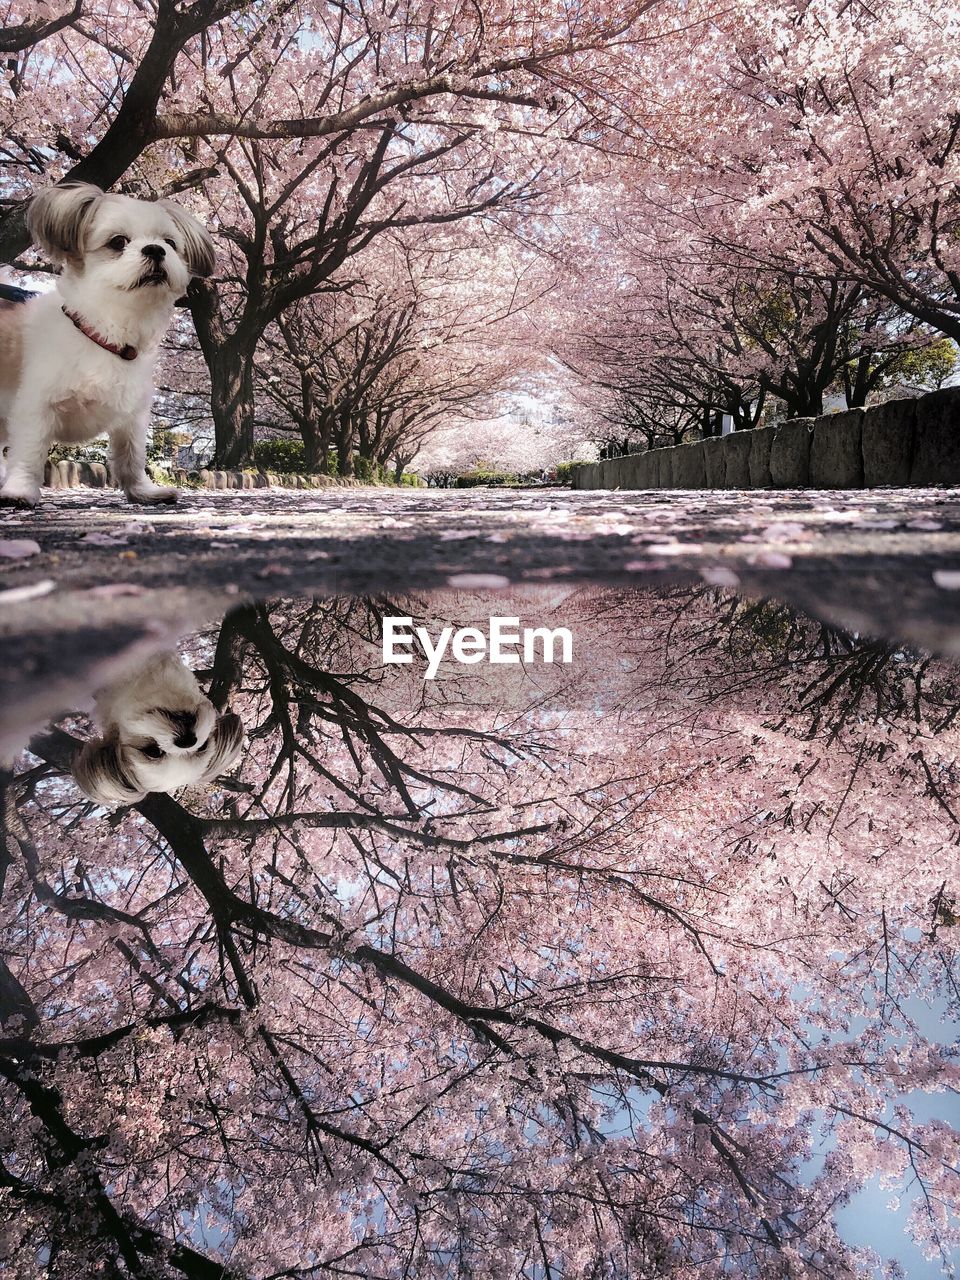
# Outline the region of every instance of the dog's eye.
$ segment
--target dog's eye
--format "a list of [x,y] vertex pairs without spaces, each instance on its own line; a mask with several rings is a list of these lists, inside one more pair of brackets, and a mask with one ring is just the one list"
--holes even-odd
[[121,235],[116,235],[107,242],[107,247],[118,253],[123,251],[129,242],[128,237]]
[[164,238],[166,244],[168,245],[176,251],[177,249],[177,244],[173,239],[169,237]]
[[160,747],[155,743],[146,745],[140,749],[142,754],[148,758],[154,760],[164,758],[164,753]]

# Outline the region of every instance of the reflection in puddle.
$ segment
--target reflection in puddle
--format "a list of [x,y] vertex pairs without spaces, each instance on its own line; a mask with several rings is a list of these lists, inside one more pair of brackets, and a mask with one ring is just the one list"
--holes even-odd
[[73,761],[73,774],[84,794],[105,807],[129,806],[152,792],[174,793],[184,787],[199,786],[212,781],[233,766],[241,751],[243,732],[239,716],[218,714],[211,701],[203,695],[192,671],[175,653],[163,653],[145,661],[124,678],[97,691],[95,716],[101,735],[88,739]]
[[[138,658],[98,699],[99,727],[78,713],[40,730],[7,784],[0,1071],[5,1076],[2,1181],[13,1204],[0,1256],[10,1275],[277,1276],[665,1277],[875,1275],[869,1244],[916,1276],[941,1273],[956,1238],[956,949],[960,796],[957,668],[894,645],[843,635],[783,607],[701,590],[280,602],[241,606],[166,657]],[[573,632],[572,664],[440,665],[437,680],[424,680],[426,663],[382,665],[382,618],[405,614],[431,630],[484,624],[494,612]],[[903,1200],[892,1241],[877,1225],[892,1195]]]

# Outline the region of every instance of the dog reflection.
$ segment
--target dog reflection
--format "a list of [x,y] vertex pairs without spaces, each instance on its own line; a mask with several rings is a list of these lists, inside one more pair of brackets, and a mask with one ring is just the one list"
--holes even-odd
[[174,793],[182,788],[204,785],[230,769],[239,756],[244,731],[238,715],[219,713],[201,690],[194,676],[174,652],[153,657],[134,674],[100,690],[95,696],[95,716],[102,735],[87,741],[73,763],[74,776],[82,791],[91,799],[110,808],[136,803],[152,792]]

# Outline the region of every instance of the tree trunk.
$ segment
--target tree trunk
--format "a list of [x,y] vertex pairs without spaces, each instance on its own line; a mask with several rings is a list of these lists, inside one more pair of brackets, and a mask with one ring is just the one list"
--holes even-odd
[[321,460],[321,444],[315,420],[304,421],[301,430],[301,436],[304,447],[304,460],[305,470],[309,473],[315,473],[325,470],[326,457],[324,452]]
[[304,450],[304,468],[309,473],[320,471],[320,446],[318,417],[319,417],[314,395],[312,381],[307,374],[301,373],[300,379],[302,412],[298,423]]
[[845,391],[848,408],[860,408],[865,407],[871,386],[871,366],[874,353],[862,353],[856,363],[855,376],[851,382],[848,371],[845,378],[846,384]]
[[775,395],[780,395],[784,402],[788,418],[815,417],[820,416],[823,412],[823,394],[821,389],[811,382],[799,382],[794,390],[788,393],[785,387],[771,389]]
[[211,409],[215,430],[215,466],[222,469],[236,469],[253,462],[255,402],[253,380],[253,362],[229,345],[208,357],[211,380]]
[[254,353],[263,329],[249,324],[228,334],[224,325],[216,282],[195,281],[191,283],[187,296],[198,339],[211,379],[211,413],[215,428],[214,466],[225,469],[249,465],[253,460],[255,409],[254,378]]
[[339,415],[336,434],[337,471],[340,476],[352,476],[354,471],[352,445],[353,447],[353,423],[349,411],[345,410]]

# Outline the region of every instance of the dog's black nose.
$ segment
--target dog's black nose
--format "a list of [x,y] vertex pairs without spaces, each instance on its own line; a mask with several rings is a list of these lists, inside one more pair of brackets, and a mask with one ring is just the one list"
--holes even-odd
[[149,244],[144,246],[141,251],[143,256],[156,262],[162,261],[165,257],[165,249],[162,245],[156,244]]
[[196,735],[192,732],[186,732],[174,738],[174,745],[178,748],[183,749],[187,749],[194,746],[197,741]]

